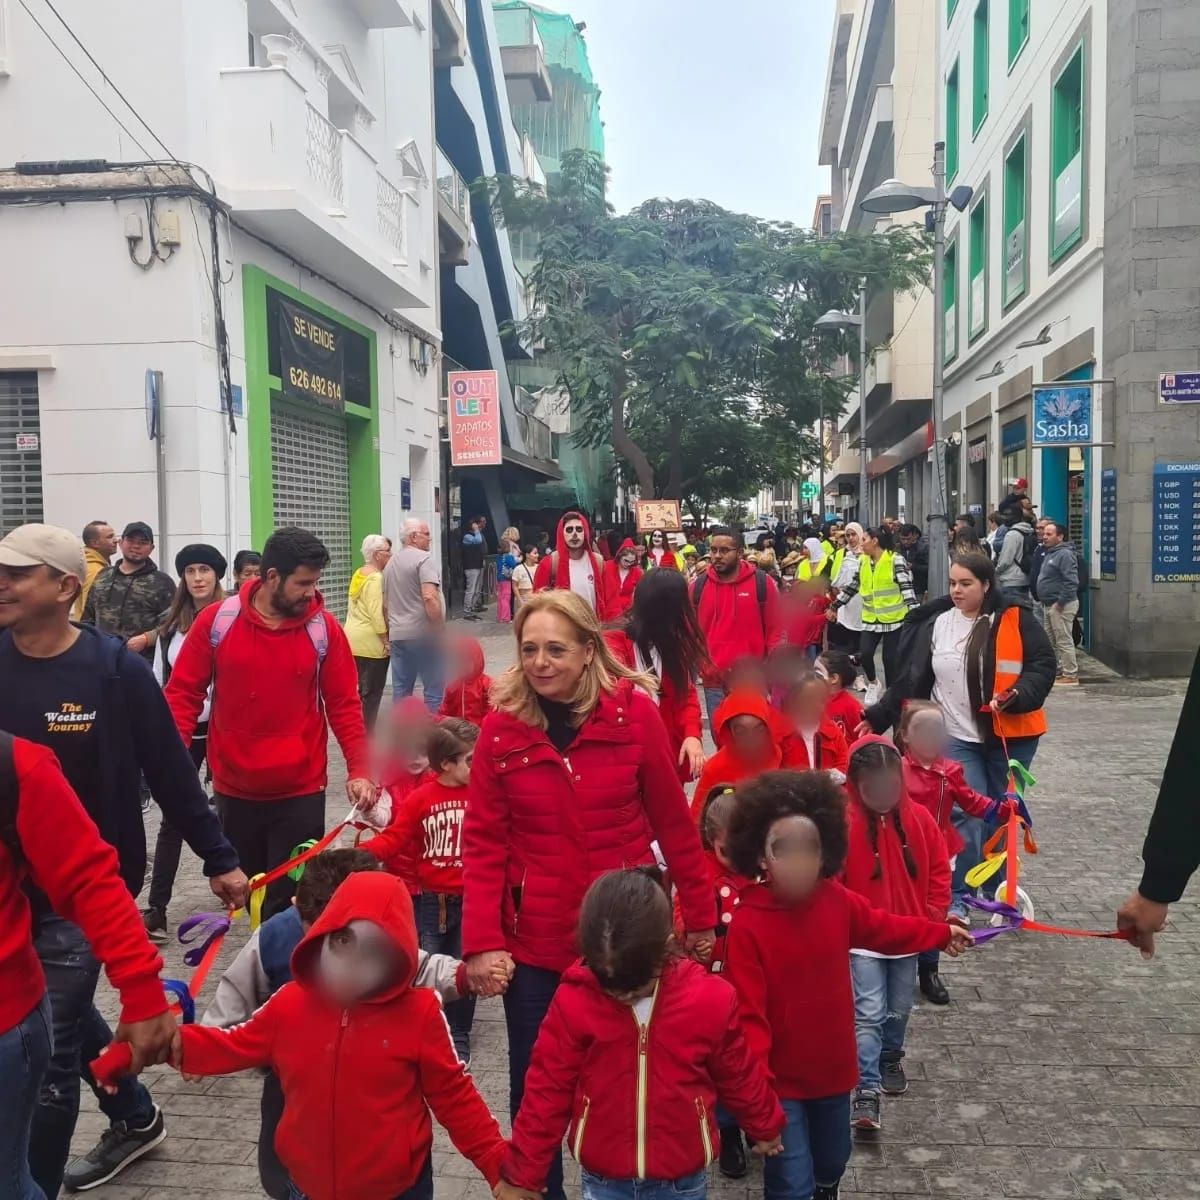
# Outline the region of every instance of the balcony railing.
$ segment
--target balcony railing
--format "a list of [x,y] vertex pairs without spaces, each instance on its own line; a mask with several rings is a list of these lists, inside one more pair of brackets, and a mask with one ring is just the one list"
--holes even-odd
[[518,8],[494,12],[498,43],[501,48],[534,46],[541,50],[544,58],[544,45],[532,13],[529,9]]
[[307,104],[307,123],[305,160],[310,179],[324,190],[339,208],[344,204],[344,186],[342,133],[311,104]]
[[437,150],[437,184],[439,192],[463,221],[470,224],[470,200],[468,187],[462,177],[439,146]]
[[552,431],[546,423],[531,415],[519,413],[518,418],[527,454],[533,457],[545,459],[553,458],[552,446],[553,442]]
[[397,253],[401,260],[407,261],[407,214],[406,207],[409,198],[387,178],[380,174],[377,177],[377,221],[380,234]]

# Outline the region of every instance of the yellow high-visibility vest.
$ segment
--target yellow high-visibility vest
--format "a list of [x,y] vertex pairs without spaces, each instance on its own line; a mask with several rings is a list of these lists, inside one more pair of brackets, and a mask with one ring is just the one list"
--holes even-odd
[[892,625],[902,622],[906,617],[908,608],[894,574],[894,552],[884,551],[876,564],[864,553],[860,560],[860,593],[863,599],[862,619],[865,625]]

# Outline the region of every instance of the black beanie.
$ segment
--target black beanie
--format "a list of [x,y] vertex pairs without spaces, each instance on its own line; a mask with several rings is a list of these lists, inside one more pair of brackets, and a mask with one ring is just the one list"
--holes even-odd
[[176,555],[175,562],[176,575],[182,578],[188,565],[207,565],[214,570],[219,580],[224,578],[227,570],[227,561],[215,547],[207,544],[199,543],[186,546]]

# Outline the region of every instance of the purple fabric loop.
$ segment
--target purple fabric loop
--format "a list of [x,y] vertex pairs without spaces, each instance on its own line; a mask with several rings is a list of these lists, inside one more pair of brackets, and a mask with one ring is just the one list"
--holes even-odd
[[181,1019],[183,1024],[191,1024],[195,1022],[195,1002],[186,983],[182,981],[173,979],[164,979],[162,982],[164,990],[173,1003],[178,1004],[181,1012]]
[[197,913],[180,924],[177,933],[180,944],[193,946],[184,956],[184,964],[194,968],[198,966],[208,948],[215,939],[223,936],[229,931],[231,924],[229,917],[225,913]]
[[984,944],[1001,935],[1019,930],[1024,924],[1025,918],[1015,909],[1009,905],[1000,901],[990,901],[974,897],[966,897],[966,904],[972,908],[1002,917],[1004,923],[998,926],[972,931],[972,939],[976,945]]

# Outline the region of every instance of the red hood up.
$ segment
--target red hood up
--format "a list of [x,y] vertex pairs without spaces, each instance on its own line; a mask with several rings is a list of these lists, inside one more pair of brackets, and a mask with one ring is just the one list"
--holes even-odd
[[[871,744],[878,744],[884,746],[896,756],[897,766],[901,764],[902,756],[893,741],[888,737],[882,735],[870,734],[856,740],[849,748],[849,753],[851,760],[856,751]],[[857,804],[862,804],[861,794],[853,781],[848,775],[844,786],[851,801]],[[901,805],[907,800],[907,792],[904,786],[902,773],[902,788]]]
[[766,699],[757,693],[749,691],[736,691],[729,694],[715,712],[713,722],[713,738],[719,748],[725,748],[729,741],[725,728],[731,719],[740,715],[750,715],[762,720],[769,728],[777,751],[781,751],[785,739],[791,735],[792,731],[783,715],[769,704]]
[[627,537],[619,546],[616,557],[627,551],[631,551],[640,556],[641,551],[632,538]]
[[555,549],[557,554],[557,568],[553,582],[554,588],[571,591],[569,557],[563,530],[566,522],[570,519],[578,519],[583,523],[585,534],[584,549],[592,557],[595,577],[598,583],[604,560],[592,549],[593,537],[590,523],[585,515],[575,510],[571,510],[562,515],[556,529]]
[[412,985],[418,962],[418,943],[412,901],[404,882],[391,874],[380,871],[353,873],[338,887],[329,903],[292,953],[291,967],[294,978],[306,987],[310,985],[321,941],[328,934],[357,920],[371,921],[383,929],[399,952],[401,966],[397,978],[379,994],[370,998],[369,1004],[393,999]]
[[465,684],[478,679],[484,673],[485,663],[485,658],[482,646],[478,639],[464,635],[459,642],[460,647],[464,651],[469,663],[469,669],[467,673],[454,681],[458,684]]

